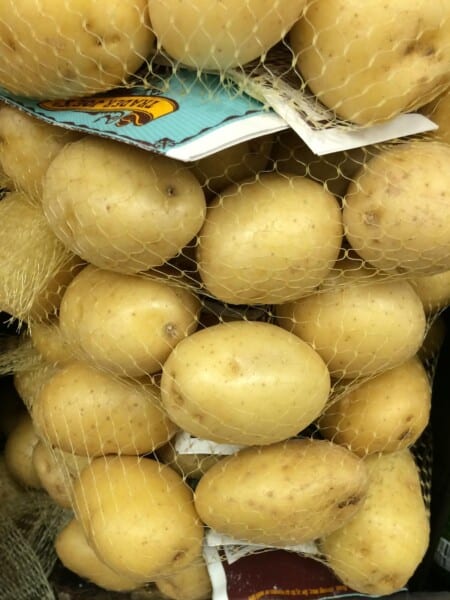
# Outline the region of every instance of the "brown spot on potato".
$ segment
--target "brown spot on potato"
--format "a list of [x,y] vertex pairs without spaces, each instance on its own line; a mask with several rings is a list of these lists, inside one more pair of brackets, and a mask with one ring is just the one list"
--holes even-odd
[[177,338],[178,334],[178,329],[174,323],[168,322],[164,327],[164,334],[165,336],[173,339],[173,338]]
[[358,504],[361,500],[363,498],[359,495],[352,495],[347,498],[343,500],[336,505],[338,509],[341,509],[349,506],[353,506]]
[[409,437],[411,437],[412,433],[410,429],[407,429],[400,433],[400,434],[397,439],[399,440],[397,441],[402,441],[408,438]]
[[186,551],[184,550],[179,550],[174,556],[172,560],[173,562],[177,562],[184,558],[186,554]]

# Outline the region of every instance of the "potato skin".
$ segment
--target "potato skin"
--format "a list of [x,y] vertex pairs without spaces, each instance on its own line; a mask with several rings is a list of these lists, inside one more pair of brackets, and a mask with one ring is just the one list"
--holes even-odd
[[19,420],[14,428],[10,433],[6,441],[4,452],[5,464],[8,471],[17,482],[24,486],[38,489],[42,487],[39,477],[34,467],[32,460],[33,451],[39,440],[31,418],[28,413],[24,413]]
[[195,505],[199,515],[206,524],[219,532],[250,543],[280,546],[293,545],[313,540],[340,527],[357,513],[366,493],[367,476],[361,460],[344,448],[324,440],[296,439],[268,446],[247,448],[223,459],[209,470],[200,481],[195,492]]
[[309,2],[303,16],[290,31],[289,41],[297,60],[297,67],[312,91],[323,104],[335,111],[340,117],[362,125],[368,125],[389,119],[402,112],[409,112],[425,104],[441,93],[449,82],[449,69],[450,53],[448,42],[450,27],[450,2],[446,0],[433,3],[432,7],[424,0],[417,0],[413,5],[407,0],[389,0],[381,3],[377,0],[369,0],[362,4],[357,0],[314,0]]
[[324,437],[344,446],[361,457],[377,452],[394,452],[411,446],[419,437],[429,422],[431,403],[431,385],[426,372],[421,362],[416,356],[401,365],[376,376],[342,394],[326,410],[319,420],[319,429]]
[[142,582],[136,581],[126,576],[118,574],[102,562],[89,544],[84,534],[82,526],[76,519],[72,519],[59,533],[55,540],[55,549],[58,556],[64,566],[79,576],[92,582],[103,589],[120,592],[128,591],[137,589],[142,586]]
[[387,595],[400,590],[410,579],[423,557],[428,546],[429,538],[429,519],[422,496],[419,475],[413,458],[409,450],[405,449],[398,452],[386,454],[375,454],[363,460],[369,474],[369,486],[367,496],[359,512],[351,520],[338,530],[321,539],[320,546],[330,567],[341,580],[352,589],[360,593]]
[[202,69],[225,70],[234,66],[242,65],[263,55],[284,36],[299,17],[305,4],[305,0],[278,0],[275,6],[272,0],[248,0],[244,4],[239,0],[226,0],[213,5],[207,0],[192,0],[180,3],[176,0],[148,0],[148,6],[153,29],[163,49],[171,58],[193,67]]
[[209,205],[205,222],[200,232],[197,250],[198,269],[203,282],[210,293],[221,301],[237,304],[274,303],[286,302],[312,292],[328,274],[338,257],[343,234],[341,213],[337,200],[318,183],[303,177],[290,177],[277,173],[263,173],[255,180],[228,187]]
[[120,456],[96,458],[81,474],[74,487],[74,508],[76,516],[81,522],[89,543],[102,561],[114,570],[135,580],[151,581],[187,565],[200,556],[203,542],[203,528],[194,507],[192,492],[179,475],[167,466],[162,466],[153,459]]
[[41,359],[51,365],[57,365],[69,362],[74,359],[70,351],[70,346],[66,342],[62,334],[57,319],[50,321],[43,321],[34,323],[30,326],[29,331],[32,345],[39,354]]
[[13,106],[0,104],[0,164],[5,174],[9,176],[14,183],[15,187],[40,202],[42,194],[42,180],[49,165],[58,152],[62,149],[65,144],[72,142],[81,137],[81,133],[72,131],[52,125],[26,113]]
[[[89,136],[67,145],[58,153],[49,166],[43,182],[42,206],[51,228],[64,245],[90,263],[102,268],[125,273],[136,273],[161,265],[176,255],[196,235],[203,223],[206,211],[204,194],[199,183],[191,172],[179,161],[111,140]],[[84,198],[80,203],[80,193]]]
[[448,166],[450,159],[450,145],[436,141],[416,140],[387,147],[365,165],[350,184],[344,201],[343,218],[346,238],[358,255],[375,267],[385,271],[413,276],[430,275],[450,270],[450,181]]
[[276,311],[279,324],[312,345],[325,361],[332,375],[336,378],[353,379],[359,377],[371,376],[398,365],[415,355],[424,338],[426,323],[425,315],[419,298],[409,283],[398,279],[389,279],[355,261],[342,261],[325,282],[318,293],[277,307]]
[[135,72],[152,50],[154,41],[146,9],[146,0],[134,0],[131,4],[116,0],[66,0],[63,11],[60,3],[54,0],[41,0],[37,3],[24,0],[3,0],[0,6],[0,41],[2,48],[0,59],[0,85],[13,94],[41,99],[58,98],[66,99],[76,96],[85,96],[117,87]]
[[32,455],[32,463],[40,481],[41,485],[52,499],[59,505],[65,508],[72,509],[72,490],[73,482],[79,475],[82,469],[87,465],[90,460],[86,457],[59,451],[58,449],[51,448],[41,440],[34,447]]
[[409,279],[416,292],[423,303],[424,309],[427,314],[432,314],[444,309],[450,304],[450,270],[444,272]]
[[161,401],[170,418],[182,429],[198,437],[221,443],[248,445],[267,445],[295,436],[319,416],[327,401],[330,389],[330,375],[322,359],[308,344],[273,324],[247,321],[236,321],[217,325],[198,331],[179,343],[164,364],[161,382]]
[[201,559],[196,561],[184,568],[164,578],[158,579],[155,582],[158,589],[169,598],[176,600],[210,600],[212,592],[211,582],[205,562]]
[[78,357],[121,376],[140,377],[160,371],[162,364],[178,342],[197,328],[197,317],[200,310],[200,302],[194,293],[158,274],[142,276],[121,274],[98,269],[89,264],[77,276],[64,294],[60,309],[60,327],[64,337]]
[[64,451],[86,456],[98,456],[109,454],[139,455],[151,452],[168,441],[178,429],[168,418],[161,406],[159,389],[154,384],[118,378],[80,362],[72,362],[62,367],[44,383],[34,403],[32,412],[34,421],[38,429],[52,445]]

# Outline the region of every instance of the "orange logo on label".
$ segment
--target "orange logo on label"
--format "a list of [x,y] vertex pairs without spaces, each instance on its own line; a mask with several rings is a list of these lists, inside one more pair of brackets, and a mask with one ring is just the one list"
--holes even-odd
[[[127,125],[141,126],[169,114],[175,112],[178,108],[177,102],[171,99],[160,96],[98,96],[90,98],[86,98],[66,100],[50,100],[39,103],[39,107],[52,111],[74,111],[79,112],[104,114],[105,119],[109,122],[113,121],[116,127],[121,127]],[[120,113],[118,117],[113,117],[112,113]]]

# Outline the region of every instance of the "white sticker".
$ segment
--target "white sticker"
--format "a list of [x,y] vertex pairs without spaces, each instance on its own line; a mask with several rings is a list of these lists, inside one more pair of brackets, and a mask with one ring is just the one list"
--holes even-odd
[[199,454],[224,455],[230,455],[234,454],[243,447],[241,446],[229,444],[221,444],[208,440],[195,437],[186,432],[179,432],[175,438],[175,450],[180,454]]

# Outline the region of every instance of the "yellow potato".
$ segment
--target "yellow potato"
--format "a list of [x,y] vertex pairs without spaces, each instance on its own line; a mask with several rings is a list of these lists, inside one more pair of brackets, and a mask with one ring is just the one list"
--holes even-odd
[[65,293],[60,308],[60,325],[63,335],[73,350],[98,366],[125,376],[138,377],[160,371],[162,364],[178,342],[196,329],[200,303],[197,297],[189,290],[161,275],[145,276],[120,274],[98,269],[89,265],[78,274]]
[[76,519],[72,519],[58,534],[55,541],[55,549],[58,557],[66,568],[77,574],[79,576],[92,582],[103,589],[120,592],[124,592],[137,589],[142,586],[142,582],[136,581],[129,577],[117,573],[111,569],[100,560],[95,552],[89,544],[84,534],[82,526]]
[[196,436],[217,442],[244,445],[266,445],[292,437],[304,429],[320,415],[328,398],[330,387],[330,375],[322,359],[311,347],[294,335],[273,324],[243,321],[215,325],[199,331],[179,343],[164,364],[161,382],[161,401],[170,418],[182,429]]
[[40,0],[36,2],[3,0],[0,6],[0,86],[14,94],[42,99],[84,96],[114,88],[125,82],[127,78],[137,70],[151,51],[154,43],[154,37],[150,28],[146,0],[135,0],[131,3],[118,0],[65,0],[64,5],[54,0]]
[[127,456],[97,458],[84,469],[74,487],[75,513],[82,524],[89,542],[100,559],[112,569],[135,580],[151,581],[192,563],[201,553],[203,538],[203,527],[194,508],[192,492],[179,475],[167,466],[162,466],[154,460]]
[[49,165],[55,156],[64,145],[77,139],[82,135],[78,132],[73,132],[60,127],[53,126],[26,113],[13,106],[0,104],[0,164],[5,174],[9,176],[14,183],[15,187],[25,192],[31,197],[40,200],[42,195],[42,180]]
[[84,456],[99,456],[109,454],[128,454],[137,455],[151,452],[168,441],[176,433],[177,428],[168,418],[161,406],[159,389],[154,384],[121,379],[80,362],[73,362],[63,366],[50,378],[45,382],[34,402],[32,413],[35,426],[50,444],[64,451]]
[[320,156],[314,154],[294,130],[288,129],[277,135],[273,150],[273,157],[277,171],[288,174],[293,174],[307,177],[324,185],[329,192],[340,198],[344,196],[348,186],[354,175],[368,159],[372,156],[375,151],[373,147],[352,149],[344,152],[337,152]]
[[209,205],[206,220],[200,232],[197,254],[199,272],[208,292],[223,302],[238,304],[280,303],[308,294],[317,287],[330,271],[338,256],[343,234],[340,208],[336,199],[319,184],[303,177],[290,178],[277,173],[263,173],[254,181],[229,187]]
[[313,540],[339,528],[347,521],[355,516],[363,502],[367,486],[367,478],[364,465],[360,459],[344,448],[324,440],[298,439],[268,446],[249,448],[223,459],[203,476],[195,490],[195,505],[201,519],[216,531],[250,543],[279,546],[294,545]]
[[274,136],[270,134],[257,138],[247,140],[193,162],[189,167],[201,184],[206,193],[218,193],[229,185],[242,181],[263,171],[269,161],[271,148],[273,144]]
[[89,462],[86,457],[62,452],[57,449],[49,447],[46,443],[39,441],[34,447],[32,455],[32,463],[40,481],[41,485],[52,499],[59,505],[65,508],[72,508],[72,495],[73,481],[78,477],[80,472]]
[[448,41],[450,33],[450,0],[444,0],[431,4],[425,0],[418,0],[412,4],[407,0],[388,0],[382,3],[377,0],[366,0],[363,5],[357,0],[311,0],[303,16],[291,30],[289,40],[297,61],[297,66],[308,86],[321,102],[336,112],[338,116],[362,125],[368,125],[389,119],[402,112],[408,112],[422,106],[441,93],[449,82],[450,48]]
[[18,394],[27,408],[31,411],[34,403],[39,393],[41,388],[45,382],[55,371],[55,367],[42,361],[30,368],[18,370],[14,373],[14,385]]
[[403,273],[413,277],[438,273],[450,270],[450,184],[448,165],[450,158],[450,146],[436,141],[416,140],[387,147],[363,167],[349,187],[345,198],[343,216],[346,237],[353,248],[362,258],[383,271]]
[[22,320],[29,321],[45,319],[57,311],[63,292],[79,268],[80,259],[64,247],[50,229],[40,207],[34,204],[29,197],[22,192],[11,192],[0,201],[0,221],[2,225],[2,234],[0,238],[0,309]]
[[421,112],[430,118],[432,121],[438,125],[438,130],[428,133],[432,137],[448,144],[450,144],[450,88],[447,88],[447,90],[432,102],[424,107]]
[[373,377],[350,391],[341,393],[337,400],[330,405],[319,420],[319,428],[322,435],[333,442],[346,446],[350,450],[362,457],[377,452],[394,452],[411,446],[419,437],[429,422],[431,403],[431,386],[426,371],[417,357],[413,357],[399,366]]
[[25,494],[26,492],[25,488],[20,485],[17,481],[10,473],[6,465],[6,462],[3,454],[0,454],[0,506],[4,507],[6,503],[13,502]]
[[7,469],[11,475],[16,481],[24,486],[34,488],[42,488],[41,483],[32,461],[32,455],[35,447],[39,440],[38,436],[28,413],[26,413],[21,418],[9,435],[6,441],[4,452],[5,464]]
[[199,69],[225,70],[235,66],[242,65],[260,57],[281,40],[300,16],[307,0],[247,0],[243,3],[239,0],[226,0],[212,5],[208,0],[193,0],[181,3],[177,0],[148,0],[148,4],[152,26],[159,43],[171,59]]
[[175,573],[164,578],[158,579],[155,582],[158,589],[169,598],[175,600],[210,600],[212,592],[211,580],[205,564],[203,560],[198,560]]
[[413,458],[408,449],[384,455],[373,455],[364,460],[369,473],[369,487],[367,496],[359,512],[338,530],[323,538],[320,545],[330,567],[341,580],[354,591],[366,594],[387,595],[400,590],[412,576],[424,555],[429,543],[429,520],[422,496],[419,475]]
[[434,313],[444,309],[450,304],[450,270],[431,275],[419,277],[414,277],[409,280],[422,302],[426,313]]
[[98,267],[126,273],[145,271],[152,267],[161,265],[174,256],[196,235],[203,223],[206,211],[204,194],[198,181],[183,164],[175,160],[110,140],[89,136],[65,146],[52,161],[44,178],[42,204],[50,226],[58,238],[76,254]]
[[361,265],[343,262],[330,276],[320,291],[308,297],[278,306],[277,315],[279,324],[313,346],[325,361],[333,377],[349,379],[371,376],[398,365],[415,355],[421,344],[425,334],[426,320],[421,301],[409,283],[403,280],[388,279]]
[[70,346],[63,337],[58,322],[54,320],[42,322],[33,323],[30,329],[31,341],[33,346],[39,354],[42,360],[52,365],[56,365],[70,361],[74,358],[70,350]]

